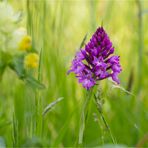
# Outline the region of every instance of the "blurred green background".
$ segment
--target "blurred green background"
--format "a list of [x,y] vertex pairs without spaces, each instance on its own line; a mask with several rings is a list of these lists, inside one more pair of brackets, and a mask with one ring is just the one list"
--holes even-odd
[[[25,147],[30,146],[43,147],[47,146],[54,147],[77,147],[78,138],[82,106],[84,102],[86,92],[78,82],[73,74],[67,75],[68,70],[75,53],[78,49],[87,32],[87,41],[95,31],[102,23],[114,45],[116,54],[120,55],[121,63],[123,71],[120,75],[121,86],[133,94],[131,95],[120,89],[112,87],[112,83],[107,80],[100,81],[102,96],[105,101],[103,107],[103,111],[112,133],[117,143],[126,146],[134,146],[141,147],[148,146],[148,74],[148,24],[148,0],[57,0],[7,0],[16,11],[22,11],[22,20],[18,27],[22,26],[27,28],[28,32],[32,37],[34,46],[40,51],[42,50],[41,69],[41,81],[46,85],[46,89],[42,90],[35,90],[30,87],[25,85],[22,81],[18,79],[15,73],[7,69],[0,83],[0,145]],[[90,106],[90,112],[88,117],[88,121],[85,128],[83,146],[88,147],[100,146],[106,144],[112,144],[109,133],[105,130],[104,126],[101,122],[101,118],[96,119],[97,109],[92,99]],[[54,108],[43,117],[42,112],[46,106],[59,97],[63,97],[63,100],[55,105]],[[37,115],[35,109],[38,108]]]

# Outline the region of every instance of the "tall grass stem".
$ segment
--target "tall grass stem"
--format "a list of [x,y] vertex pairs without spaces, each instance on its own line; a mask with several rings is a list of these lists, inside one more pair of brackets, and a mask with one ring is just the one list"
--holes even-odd
[[142,78],[143,64],[143,45],[144,47],[143,42],[143,24],[142,9],[142,5],[140,0],[136,0],[137,4],[138,12],[138,41],[139,39],[138,46],[138,93],[140,92],[142,85]]

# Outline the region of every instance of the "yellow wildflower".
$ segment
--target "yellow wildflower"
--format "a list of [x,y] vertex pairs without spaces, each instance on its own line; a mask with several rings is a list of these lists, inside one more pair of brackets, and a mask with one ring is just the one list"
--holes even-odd
[[30,49],[32,45],[31,37],[27,35],[23,37],[19,44],[19,50],[24,51],[26,51]]
[[27,55],[26,56],[24,60],[24,66],[27,68],[37,68],[39,64],[39,55],[35,53],[30,53]]

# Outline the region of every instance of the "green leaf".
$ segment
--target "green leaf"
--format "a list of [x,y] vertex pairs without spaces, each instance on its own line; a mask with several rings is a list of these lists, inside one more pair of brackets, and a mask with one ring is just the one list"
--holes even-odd
[[26,76],[24,80],[26,83],[27,84],[34,88],[43,89],[45,88],[45,85],[41,83],[37,80],[34,78],[30,76]]
[[9,65],[10,68],[16,72],[19,77],[20,78],[24,78],[26,74],[24,67],[24,55],[21,55],[14,57],[12,61]]
[[0,59],[1,63],[5,64],[5,65],[9,63],[11,61],[12,57],[12,55],[6,52],[2,51],[0,51]]
[[113,90],[115,88],[116,88],[121,90],[126,93],[135,97],[135,94],[132,93],[128,91],[124,88],[122,86],[116,85],[112,85]]
[[14,57],[12,61],[9,65],[10,68],[16,72],[19,78],[25,81],[27,85],[29,85],[33,88],[44,89],[45,87],[44,85],[34,78],[28,73],[27,72],[24,67],[24,55],[20,55],[15,57]]
[[79,48],[82,48],[85,43],[85,42],[87,38],[87,34],[86,34],[83,39],[81,43]]
[[1,50],[0,55],[0,80],[1,80],[4,72],[7,66],[11,60],[11,55],[5,52],[2,52]]

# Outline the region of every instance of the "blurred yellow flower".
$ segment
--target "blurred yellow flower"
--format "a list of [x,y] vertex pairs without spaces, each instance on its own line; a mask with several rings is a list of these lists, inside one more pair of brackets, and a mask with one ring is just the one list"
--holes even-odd
[[24,66],[27,68],[37,68],[39,64],[39,55],[35,53],[30,53],[25,57],[24,62]]
[[32,41],[30,36],[27,35],[23,37],[19,44],[19,50],[24,51],[26,51],[30,49],[32,45]]

